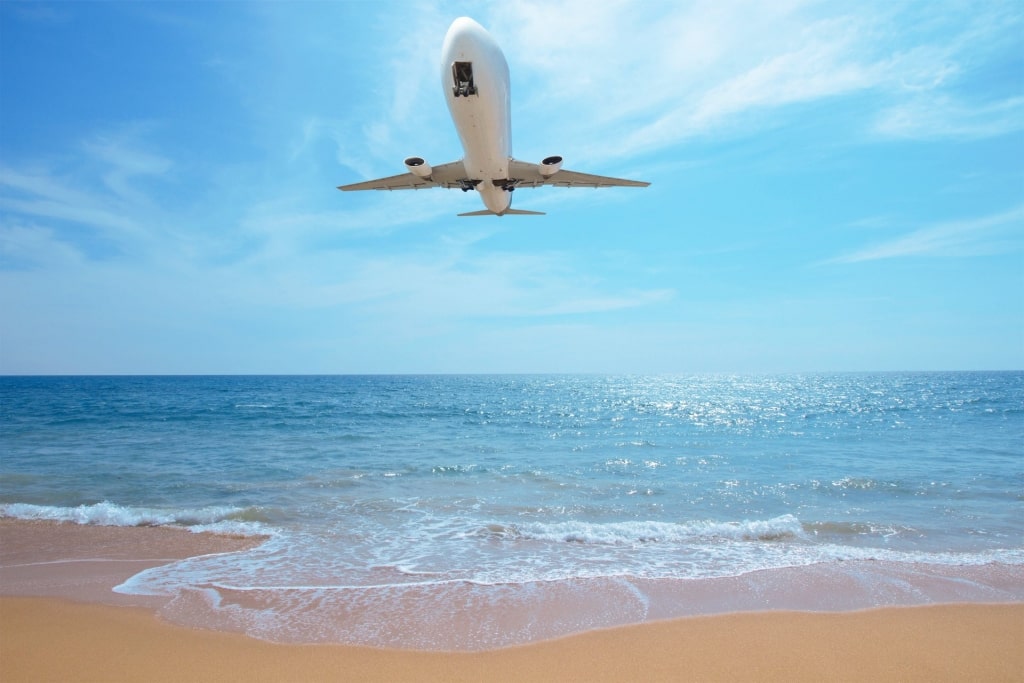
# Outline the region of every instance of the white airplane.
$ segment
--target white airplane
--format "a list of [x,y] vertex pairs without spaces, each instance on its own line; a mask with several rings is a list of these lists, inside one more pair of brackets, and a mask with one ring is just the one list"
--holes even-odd
[[432,166],[421,157],[408,157],[404,162],[409,173],[341,186],[341,191],[422,189],[435,187],[478,191],[487,209],[459,214],[459,216],[495,215],[544,215],[540,212],[509,208],[514,189],[547,185],[565,187],[608,187],[617,186],[646,187],[650,183],[581,173],[562,169],[562,156],[550,156],[535,164],[517,160],[511,157],[510,99],[509,68],[500,47],[483,27],[469,17],[460,17],[452,23],[446,35],[442,49],[441,77],[446,101],[464,151],[463,160]]

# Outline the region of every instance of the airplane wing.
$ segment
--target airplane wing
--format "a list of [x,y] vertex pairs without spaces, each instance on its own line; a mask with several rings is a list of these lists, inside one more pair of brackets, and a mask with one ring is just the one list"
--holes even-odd
[[451,189],[462,189],[467,180],[462,160],[432,167],[431,174],[428,178],[422,178],[410,172],[394,176],[351,184],[337,187],[343,191],[376,190],[411,190],[439,187]]
[[512,159],[509,166],[509,172],[510,180],[515,180],[515,188],[526,187],[554,186],[563,187],[590,187],[594,188],[622,186],[635,187],[648,187],[649,182],[630,180],[589,174],[565,170],[560,170],[551,175],[546,177],[541,174],[539,165]]

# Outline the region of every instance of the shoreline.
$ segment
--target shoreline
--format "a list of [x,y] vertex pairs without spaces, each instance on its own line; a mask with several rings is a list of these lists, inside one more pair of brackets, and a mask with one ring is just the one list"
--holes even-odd
[[[170,598],[119,594],[110,589],[142,569],[189,557],[243,550],[261,544],[264,538],[227,536],[161,527],[108,527],[0,518],[0,679],[7,681],[83,680],[412,680],[434,681],[489,680],[849,680],[1024,680],[1024,602],[960,602],[841,611],[744,611],[663,619],[598,629],[507,647],[458,652],[378,648],[356,645],[271,643],[239,633],[170,623],[157,614]],[[1020,574],[1016,570],[1008,580],[1017,584]]]
[[62,598],[78,602],[147,607],[156,610],[167,602],[168,597],[116,594],[112,589],[140,571],[190,557],[240,551],[259,546],[266,537],[215,534],[209,532],[193,533],[184,528],[150,526],[136,527],[85,525],[68,522],[0,518],[0,595]]

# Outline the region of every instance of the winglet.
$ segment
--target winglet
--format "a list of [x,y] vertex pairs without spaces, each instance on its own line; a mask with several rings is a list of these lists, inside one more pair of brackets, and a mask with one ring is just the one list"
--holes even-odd
[[457,214],[461,217],[470,216],[475,216],[494,215],[498,216],[509,215],[547,215],[543,212],[542,212],[508,208],[504,212],[498,213],[488,210],[482,210]]

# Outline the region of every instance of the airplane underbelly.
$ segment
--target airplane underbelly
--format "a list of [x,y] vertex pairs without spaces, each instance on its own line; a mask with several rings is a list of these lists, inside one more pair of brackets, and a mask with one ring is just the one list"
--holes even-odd
[[457,20],[458,30],[450,30],[442,50],[441,75],[447,104],[464,150],[463,164],[467,178],[473,182],[487,208],[496,213],[504,212],[510,205],[510,191],[506,189],[511,155],[509,74],[507,63],[500,49],[487,32],[470,20]]
[[475,180],[502,180],[507,178],[508,160],[511,155],[508,66],[500,50],[487,33],[470,26],[469,34],[445,44],[442,57],[442,80],[447,104],[464,150],[464,162],[468,176]]
[[509,155],[507,141],[501,131],[501,120],[482,103],[463,100],[454,103],[453,108],[456,125],[465,154],[464,159],[467,174],[474,179],[490,180],[507,178]]
[[484,204],[489,210],[499,214],[509,208],[511,201],[511,193],[499,187],[486,183],[482,183],[477,188]]

